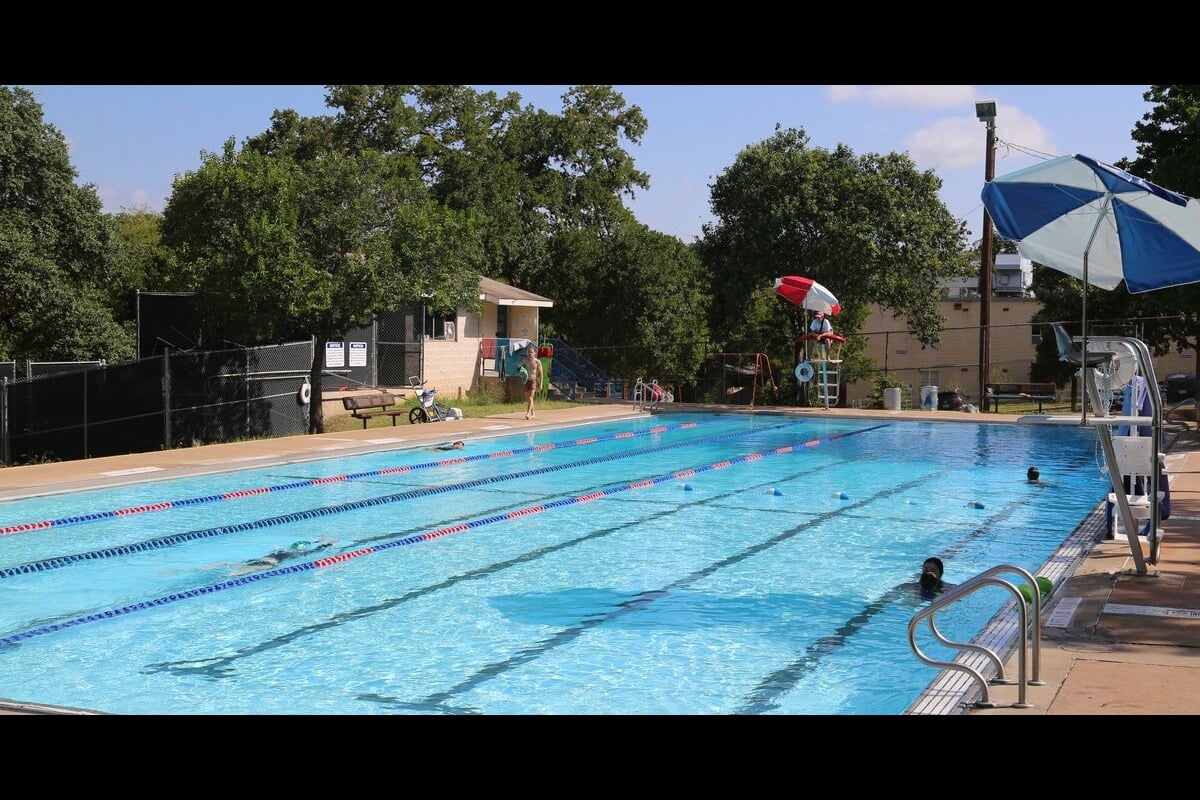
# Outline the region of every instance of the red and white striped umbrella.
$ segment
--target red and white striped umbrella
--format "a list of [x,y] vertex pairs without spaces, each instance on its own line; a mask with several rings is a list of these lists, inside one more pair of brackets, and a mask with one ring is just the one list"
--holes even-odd
[[831,315],[836,315],[842,310],[836,296],[821,284],[808,278],[797,276],[784,276],[775,279],[775,293],[780,296],[803,308],[814,311],[822,311]]

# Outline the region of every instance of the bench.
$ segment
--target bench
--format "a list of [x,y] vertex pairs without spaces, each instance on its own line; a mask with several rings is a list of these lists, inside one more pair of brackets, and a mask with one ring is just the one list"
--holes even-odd
[[988,384],[987,388],[991,392],[984,397],[984,412],[988,410],[989,404],[994,413],[998,413],[999,401],[1006,400],[1030,403],[1035,401],[1038,406],[1038,414],[1043,413],[1043,403],[1056,400],[1056,385],[1046,381],[1045,383],[1006,383]]
[[392,416],[392,426],[396,426],[396,418],[410,413],[408,408],[392,408],[400,399],[386,391],[377,394],[357,396],[343,397],[344,408],[351,412],[351,416],[362,420],[365,430],[370,419],[379,416]]

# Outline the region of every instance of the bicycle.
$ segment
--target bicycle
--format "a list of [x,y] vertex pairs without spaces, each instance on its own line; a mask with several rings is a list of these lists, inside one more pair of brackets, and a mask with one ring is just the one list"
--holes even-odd
[[409,376],[408,384],[419,404],[409,412],[409,424],[443,421],[457,417],[451,408],[436,402],[437,390],[433,389],[428,390],[424,388],[425,382],[417,376]]

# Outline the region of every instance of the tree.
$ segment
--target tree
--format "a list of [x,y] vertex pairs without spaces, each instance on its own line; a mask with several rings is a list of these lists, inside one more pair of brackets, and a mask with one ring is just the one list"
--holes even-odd
[[138,290],[169,291],[175,288],[173,283],[175,271],[170,251],[162,244],[160,228],[162,215],[143,207],[118,213],[112,216],[114,224],[114,282],[105,289],[118,322],[128,326],[135,326],[137,315],[136,303]]
[[[712,210],[718,221],[705,226],[700,253],[712,276],[714,337],[728,350],[739,351],[759,350],[766,336],[769,358],[794,364],[800,353],[793,339],[803,331],[803,310],[782,300],[770,302],[774,278],[793,273],[824,283],[838,296],[844,312],[837,318],[841,335],[853,334],[874,303],[906,319],[915,335],[925,346],[938,344],[943,322],[937,307],[941,281],[977,273],[965,249],[966,225],[954,219],[937,196],[941,181],[931,171],[919,172],[906,154],[857,156],[843,144],[832,150],[811,147],[803,129],[777,129],[773,137],[744,149],[712,185]],[[844,375],[852,380],[861,369],[848,362]]]
[[[453,306],[478,301],[477,253],[468,221],[430,204],[376,150],[349,151],[341,146],[329,118],[303,119],[287,113],[276,115],[272,130],[238,150],[230,139],[221,154],[201,153],[201,168],[178,178],[163,216],[163,242],[173,249],[190,289],[200,292],[200,317],[210,322],[219,320],[238,341],[257,343],[316,337],[310,376],[313,397],[320,398],[325,343],[371,322],[378,313],[410,307],[427,295]],[[324,431],[320,402],[310,403],[309,432]]]
[[[1131,136],[1137,143],[1137,159],[1123,159],[1116,162],[1116,166],[1171,190],[1193,197],[1200,196],[1200,85],[1153,85],[1142,98],[1154,105],[1134,126]],[[1141,337],[1157,356],[1173,348],[1179,351],[1200,349],[1200,284],[1194,283],[1165,290],[1134,295],[1127,308],[1129,315],[1157,319],[1159,324],[1145,326]],[[1093,294],[1089,294],[1089,312],[1092,307]]]
[[570,269],[547,268],[546,277],[537,278],[539,285],[552,286],[556,297],[555,307],[546,311],[546,320],[560,336],[576,344],[583,343],[601,353],[594,360],[609,374],[669,378],[692,377],[703,360],[708,342],[707,315],[710,302],[705,271],[696,254],[676,237],[650,230],[627,214],[629,219],[607,235],[584,229],[566,230],[553,237],[550,254],[553,264],[569,265]]
[[[1195,160],[1200,154],[1200,86],[1155,85],[1143,95],[1146,101],[1157,104],[1135,124],[1131,136],[1137,143],[1138,158],[1115,160],[1113,165],[1166,188],[1192,196],[1200,196],[1200,169]],[[1137,336],[1158,356],[1173,350],[1196,349],[1200,343],[1200,284],[1192,284],[1132,295],[1122,286],[1110,292],[1088,288],[1089,333]],[[1083,282],[1035,263],[1033,288],[1043,307],[1034,321],[1071,321],[1081,317]],[[1058,362],[1057,348],[1045,342],[1034,367],[1034,378],[1065,380],[1076,370]]]
[[487,274],[518,287],[538,291],[534,277],[542,281],[571,267],[551,263],[551,240],[557,233],[578,228],[602,233],[626,218],[621,196],[648,186],[648,176],[636,169],[632,157],[622,148],[623,139],[638,144],[647,124],[638,106],[626,107],[622,96],[607,86],[579,86],[564,94],[561,115],[521,106],[519,95],[477,91],[462,85],[330,86],[329,103],[342,109],[339,118],[343,139],[355,147],[368,147],[403,158],[407,174],[420,177],[433,197],[450,209],[472,213],[481,222]]
[[103,212],[93,186],[76,186],[77,173],[70,163],[65,139],[55,127],[42,121],[42,107],[28,90],[0,86],[0,286],[0,360],[125,360],[133,356],[132,335],[115,321],[108,288],[120,283],[119,267],[113,256],[113,223]]

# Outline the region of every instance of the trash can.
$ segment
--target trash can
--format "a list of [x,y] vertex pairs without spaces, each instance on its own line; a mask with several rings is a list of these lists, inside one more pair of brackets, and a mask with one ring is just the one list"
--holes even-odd
[[938,410],[938,387],[935,385],[926,385],[921,387],[922,395],[921,406],[923,410],[928,411]]
[[901,410],[902,402],[901,389],[897,387],[895,388],[885,388],[883,392],[883,397],[884,409],[889,410]]

